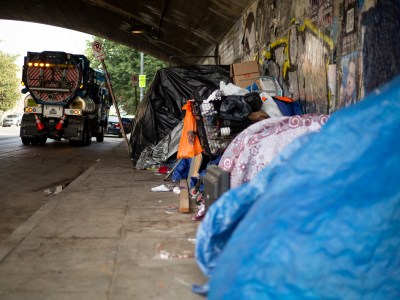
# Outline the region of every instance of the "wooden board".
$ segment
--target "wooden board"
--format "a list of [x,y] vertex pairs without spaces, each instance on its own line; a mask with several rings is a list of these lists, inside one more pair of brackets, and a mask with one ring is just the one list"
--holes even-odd
[[187,181],[185,179],[181,179],[183,180],[180,180],[181,193],[179,195],[179,212],[182,213],[188,213],[190,212],[189,193]]
[[189,186],[188,181],[189,181],[191,177],[198,177],[199,175],[199,171],[203,158],[202,154],[200,154],[192,158],[189,169],[188,179],[186,180],[184,179],[180,181],[180,186],[186,188],[181,188],[181,192],[179,195],[179,212],[182,213],[189,213],[190,211],[190,205]]

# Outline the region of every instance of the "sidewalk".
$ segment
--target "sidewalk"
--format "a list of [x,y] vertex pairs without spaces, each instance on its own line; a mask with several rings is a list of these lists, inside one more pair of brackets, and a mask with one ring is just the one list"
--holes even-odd
[[191,284],[203,284],[206,280],[199,269],[194,258],[194,241],[198,223],[191,220],[192,214],[166,213],[165,209],[170,206],[178,206],[178,195],[172,192],[150,192],[151,188],[164,183],[163,176],[157,176],[153,172],[133,169],[130,159],[126,152],[125,143],[120,144],[58,194],[49,196],[50,200],[0,245],[0,299],[72,299],[76,300],[81,299],[205,299],[191,292]]

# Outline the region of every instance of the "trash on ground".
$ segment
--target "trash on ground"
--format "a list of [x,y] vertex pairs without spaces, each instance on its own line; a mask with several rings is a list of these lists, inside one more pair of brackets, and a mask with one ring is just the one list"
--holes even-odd
[[169,189],[166,185],[162,184],[162,185],[155,187],[151,188],[151,191],[154,192],[159,192],[170,191],[170,187]]
[[181,192],[181,191],[180,187],[177,187],[177,186],[173,188],[173,192],[177,194],[180,194]]
[[53,195],[58,194],[68,185],[66,184],[64,185],[59,185],[55,187],[49,188],[44,190],[43,192],[46,196],[48,195],[55,194]]
[[159,166],[158,173],[163,174],[167,174],[169,172],[169,168],[166,166],[161,166],[160,168]]
[[155,259],[169,260],[170,259],[187,259],[194,258],[194,254],[192,251],[188,250],[184,250],[180,253],[171,253],[165,250],[161,250],[155,257]]
[[174,213],[178,212],[178,207],[174,206],[171,206],[165,209],[165,213],[171,214]]

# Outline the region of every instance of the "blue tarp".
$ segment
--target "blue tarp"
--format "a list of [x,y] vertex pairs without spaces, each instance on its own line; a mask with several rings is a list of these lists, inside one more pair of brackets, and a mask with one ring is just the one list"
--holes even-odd
[[190,168],[191,158],[187,158],[183,159],[180,159],[177,166],[176,167],[172,174],[171,178],[173,182],[178,182],[182,179],[186,179],[188,176],[189,170]]
[[288,146],[272,164],[261,171],[252,181],[226,193],[210,207],[197,233],[196,256],[200,268],[210,278],[208,299],[400,299],[400,141],[400,76],[388,85],[366,97],[362,102],[334,114],[320,132],[304,136]]

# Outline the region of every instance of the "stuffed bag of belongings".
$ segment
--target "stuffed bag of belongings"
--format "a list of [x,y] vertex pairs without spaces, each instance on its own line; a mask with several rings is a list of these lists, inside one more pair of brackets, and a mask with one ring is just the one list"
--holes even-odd
[[287,147],[249,182],[227,192],[211,205],[197,232],[196,245],[196,259],[203,273],[209,277],[209,286],[194,287],[194,291],[208,293],[208,299],[400,299],[400,186],[398,182],[400,175],[400,145],[398,141],[400,124],[400,76],[387,85],[367,96],[363,101],[335,113],[318,133],[310,133],[297,139]]

